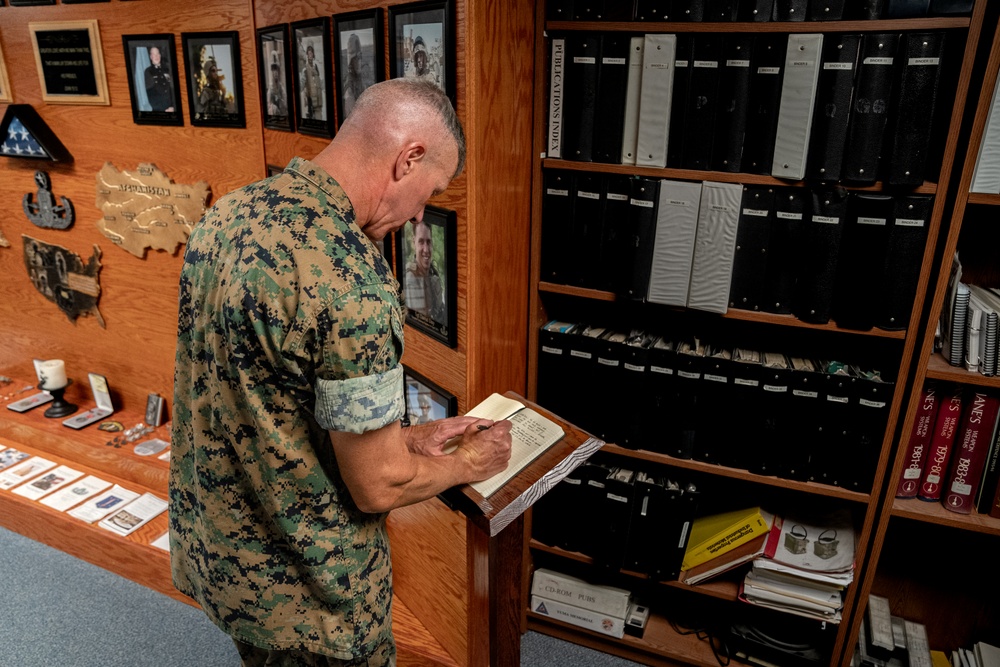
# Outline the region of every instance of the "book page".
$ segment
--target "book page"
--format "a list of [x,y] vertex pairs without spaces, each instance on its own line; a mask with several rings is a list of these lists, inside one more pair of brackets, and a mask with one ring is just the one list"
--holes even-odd
[[511,457],[505,470],[490,478],[470,485],[486,499],[546,450],[563,437],[564,432],[561,427],[529,408],[525,408],[508,417],[513,425],[511,430],[512,444]]
[[487,398],[466,414],[468,416],[496,421],[506,419],[525,406],[520,402],[497,393],[493,393]]

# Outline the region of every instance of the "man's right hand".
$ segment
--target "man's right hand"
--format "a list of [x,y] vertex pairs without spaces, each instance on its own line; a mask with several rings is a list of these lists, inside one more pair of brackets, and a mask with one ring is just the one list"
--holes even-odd
[[482,421],[469,425],[463,434],[461,442],[453,454],[464,457],[469,470],[469,482],[475,482],[487,479],[505,470],[509,461],[511,452],[511,422],[507,420],[495,421],[487,429],[481,429],[480,425],[488,425],[489,421]]

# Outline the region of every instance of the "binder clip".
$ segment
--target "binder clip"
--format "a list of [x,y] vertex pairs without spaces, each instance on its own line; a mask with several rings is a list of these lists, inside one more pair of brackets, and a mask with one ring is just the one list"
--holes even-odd
[[824,531],[814,543],[814,552],[817,557],[824,559],[829,559],[835,556],[838,550],[839,542],[836,531],[832,529],[829,529]]
[[785,536],[784,546],[790,553],[798,555],[806,553],[808,541],[807,532],[802,526],[795,524]]

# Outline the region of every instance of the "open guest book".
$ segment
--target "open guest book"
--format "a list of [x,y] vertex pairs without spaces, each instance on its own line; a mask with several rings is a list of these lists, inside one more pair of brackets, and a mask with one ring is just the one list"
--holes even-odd
[[460,510],[495,536],[605,443],[512,392],[503,395],[495,393],[468,412],[468,416],[496,421],[508,419],[512,422],[511,436],[512,440],[511,458],[506,469],[486,480],[453,488],[438,496],[449,505]]

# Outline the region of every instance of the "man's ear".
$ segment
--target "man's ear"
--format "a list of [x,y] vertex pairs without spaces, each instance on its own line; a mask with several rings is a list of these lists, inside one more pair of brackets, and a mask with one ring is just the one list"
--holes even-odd
[[412,172],[416,165],[426,157],[426,148],[422,142],[411,142],[402,149],[397,156],[395,167],[395,176],[396,180],[400,180],[406,175]]

